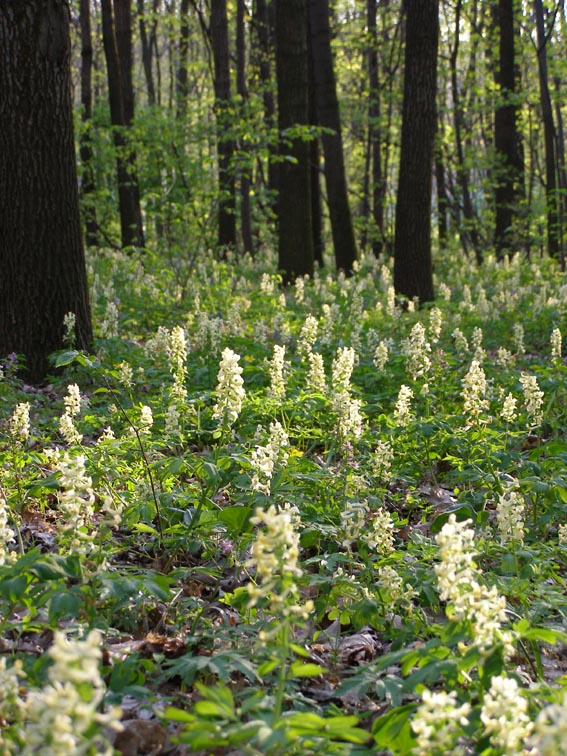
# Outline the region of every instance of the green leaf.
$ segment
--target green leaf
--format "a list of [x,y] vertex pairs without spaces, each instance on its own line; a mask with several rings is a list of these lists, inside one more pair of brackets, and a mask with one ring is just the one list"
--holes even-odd
[[411,716],[417,708],[417,704],[411,703],[397,708],[378,718],[374,722],[372,728],[372,733],[378,746],[393,752],[400,756],[404,756],[412,749],[415,744],[415,740],[411,734]]
[[307,677],[313,677],[323,674],[328,671],[319,665],[312,663],[307,663],[300,661],[293,661],[289,669],[288,679]]

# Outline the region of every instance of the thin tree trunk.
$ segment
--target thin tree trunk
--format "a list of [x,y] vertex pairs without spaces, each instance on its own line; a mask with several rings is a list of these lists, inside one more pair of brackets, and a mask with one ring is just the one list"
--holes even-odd
[[34,382],[42,381],[48,370],[48,355],[63,347],[64,316],[71,311],[75,316],[76,348],[89,349],[92,338],[86,271],[80,217],[73,125],[70,64],[69,11],[67,3],[62,0],[40,3],[35,0],[0,2],[0,197],[0,357],[14,353],[25,357],[25,377]]
[[325,160],[325,178],[336,265],[339,270],[351,273],[357,257],[357,252],[353,224],[349,205],[345,171],[340,119],[331,46],[328,0],[309,0],[309,11],[313,65],[315,100],[318,124],[324,128],[322,138]]
[[[264,116],[268,133],[276,127],[276,108],[273,87],[273,81],[271,60],[274,46],[273,39],[273,19],[274,15],[273,4],[274,0],[270,3],[265,0],[255,0],[254,25],[256,30],[258,43],[257,45],[258,67],[264,110]],[[277,145],[270,145],[268,168],[268,190],[275,197],[278,189],[278,177],[279,165],[277,161]]]
[[[140,36],[142,62],[143,66],[149,106],[154,106],[156,102],[155,82],[154,84],[152,61],[153,57],[153,42],[151,34],[148,38],[145,13],[144,0],[137,0],[137,6]],[[155,22],[152,18],[152,28],[155,29]],[[156,4],[154,1],[154,14]]]
[[178,120],[182,119],[187,113],[188,95],[188,64],[189,42],[189,23],[188,16],[190,0],[181,0],[179,15],[180,22],[179,43],[179,57],[176,76],[176,116]]
[[234,152],[234,142],[230,134],[232,125],[230,116],[231,100],[230,65],[226,0],[212,0],[210,26],[214,65],[215,108],[217,124],[218,177],[219,187],[218,243],[221,250],[236,246],[235,197],[235,178],[232,163]]
[[[245,15],[246,9],[245,0],[237,0],[237,32],[236,37],[237,89],[244,118],[246,117],[248,98],[248,92],[246,80],[246,40]],[[244,166],[240,172],[240,216],[242,240],[244,251],[248,253],[253,253],[253,243],[250,204],[250,161],[247,155],[240,163]],[[244,141],[241,146],[241,150],[246,154],[250,146]]]
[[545,186],[547,209],[547,236],[548,252],[551,257],[560,258],[564,266],[564,258],[560,243],[560,230],[556,172],[557,168],[555,144],[556,140],[556,134],[548,80],[547,45],[549,37],[546,36],[543,4],[541,0],[534,0],[533,4],[536,23],[537,42],[538,46],[537,50],[540,96],[544,134],[546,182]]
[[462,8],[462,0],[458,0],[455,13],[455,42],[450,56],[451,88],[453,103],[453,122],[455,134],[455,142],[457,157],[457,178],[462,197],[462,209],[465,220],[465,227],[459,226],[460,234],[466,253],[469,237],[473,248],[478,265],[482,263],[483,256],[480,247],[477,228],[469,186],[469,179],[468,170],[465,164],[462,130],[464,117],[459,89],[458,74],[458,63],[460,23]]
[[[323,217],[322,197],[320,176],[321,158],[319,139],[313,138],[309,142],[310,181],[312,238],[314,262],[323,268],[324,260]],[[309,29],[308,38],[308,100],[309,122],[314,127],[319,126],[316,105],[314,66],[312,50],[312,35]]]
[[384,227],[384,178],[382,172],[381,145],[381,132],[380,121],[381,113],[377,41],[377,29],[376,0],[367,0],[367,6],[368,62],[368,79],[369,89],[368,112],[368,138],[369,162],[371,166],[371,177],[370,187],[372,199],[372,217],[375,228],[372,241],[372,246],[375,256],[379,256],[383,249]]
[[[127,131],[133,116],[133,92],[131,84],[131,68],[130,75],[122,70],[121,61],[125,64],[126,70],[131,62],[131,45],[125,37],[128,26],[128,16],[123,7],[125,0],[115,0],[115,8],[118,12],[114,20],[111,0],[101,0],[103,39],[107,68],[110,109],[114,140],[117,153],[117,166],[122,246],[144,246],[144,239],[139,191],[135,169],[135,156],[130,147]],[[128,91],[128,77],[130,81],[130,86]]]
[[437,136],[435,150],[435,173],[437,200],[437,211],[438,229],[439,245],[442,246],[446,244],[448,236],[448,219],[447,215],[449,202],[448,201],[445,177],[445,167],[441,134],[441,125],[438,119],[437,132]]
[[79,151],[81,166],[81,197],[87,245],[97,245],[98,239],[96,209],[92,195],[95,189],[93,159],[93,153],[91,137],[92,121],[92,77],[93,55],[90,7],[90,0],[80,0],[81,59],[81,114],[82,126]]

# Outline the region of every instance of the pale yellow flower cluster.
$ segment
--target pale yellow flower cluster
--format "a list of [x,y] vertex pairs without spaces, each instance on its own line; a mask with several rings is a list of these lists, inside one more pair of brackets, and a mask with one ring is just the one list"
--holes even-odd
[[48,672],[49,681],[42,690],[30,690],[24,706],[23,746],[20,752],[21,756],[76,756],[100,754],[111,756],[113,749],[102,728],[121,729],[119,709],[114,709],[105,714],[99,712],[104,696],[104,684],[99,672],[101,635],[95,629],[82,641],[70,641],[60,632],[55,633],[53,646],[48,653],[54,662]]
[[94,496],[91,477],[86,475],[85,464],[85,457],[81,455],[72,456],[65,452],[57,463],[57,467],[60,472],[60,485],[61,489],[58,494],[59,507],[65,518],[64,531],[75,531],[91,520],[93,514]]
[[8,506],[4,498],[0,497],[0,565],[2,565],[13,556],[13,553],[7,550],[7,545],[14,540],[14,532],[8,525]]
[[425,688],[422,693],[422,702],[419,706],[411,722],[411,727],[416,737],[417,747],[411,752],[417,756],[462,756],[466,753],[465,747],[457,744],[457,740],[462,731],[469,723],[469,715],[472,707],[467,702],[457,707],[457,695],[455,691],[447,692],[442,691],[432,692]]
[[237,420],[242,408],[243,401],[245,397],[242,374],[243,370],[239,363],[240,356],[228,348],[224,348],[217,377],[218,384],[216,389],[217,401],[213,409],[213,418],[219,420],[222,428],[227,429],[231,428]]
[[522,495],[516,490],[514,486],[508,486],[499,497],[497,504],[496,516],[502,544],[512,543],[523,544],[524,540],[524,532],[525,528],[524,519],[525,504]]
[[254,472],[252,478],[251,486],[252,490],[260,491],[268,495],[270,494],[270,486],[276,464],[284,466],[287,464],[288,455],[285,448],[289,445],[289,437],[278,420],[270,424],[269,431],[269,439],[267,445],[259,445],[252,451],[250,460]]
[[396,422],[397,427],[405,427],[410,423],[413,418],[411,410],[411,401],[414,395],[412,389],[403,383],[399,391],[393,415]]
[[75,383],[68,385],[68,392],[64,399],[65,413],[59,418],[59,431],[68,444],[77,444],[81,442],[83,437],[76,428],[74,422],[74,418],[81,412],[81,398],[79,388]]
[[414,381],[426,377],[430,369],[431,365],[430,352],[431,354],[431,346],[427,339],[427,335],[425,327],[419,321],[413,327],[408,338],[402,344],[402,351],[406,359],[406,367],[411,376]]
[[276,401],[282,401],[285,397],[286,390],[285,377],[285,369],[286,365],[285,360],[286,346],[274,345],[272,358],[269,362],[270,385],[268,391],[268,397]]
[[11,416],[9,424],[9,433],[14,441],[22,443],[28,439],[30,434],[30,402],[22,402],[17,404]]
[[520,380],[524,394],[524,403],[528,417],[533,425],[539,425],[543,419],[543,413],[542,408],[543,406],[544,392],[540,390],[536,376],[525,373],[521,373]]
[[318,336],[318,321],[314,316],[308,315],[305,319],[300,331],[297,346],[297,353],[303,358],[310,354]]
[[447,614],[450,619],[459,622],[466,621],[472,623],[472,632],[473,644],[485,653],[498,642],[503,643],[506,655],[512,652],[512,635],[501,628],[506,619],[506,599],[498,593],[494,585],[490,590],[480,583],[482,574],[474,560],[476,549],[474,545],[474,531],[469,526],[470,520],[458,522],[455,515],[451,514],[448,521],[435,538],[439,548],[440,561],[435,567],[441,601],[448,601]]
[[505,754],[518,754],[529,753],[521,747],[532,731],[533,725],[527,713],[528,707],[528,700],[521,695],[518,684],[515,679],[502,676],[493,676],[489,691],[485,694],[481,711],[481,720],[494,748]]
[[464,412],[472,423],[477,423],[488,419],[486,415],[489,405],[486,398],[487,384],[485,373],[478,360],[474,359],[471,363],[468,371],[463,380],[463,389],[462,393],[464,402]]

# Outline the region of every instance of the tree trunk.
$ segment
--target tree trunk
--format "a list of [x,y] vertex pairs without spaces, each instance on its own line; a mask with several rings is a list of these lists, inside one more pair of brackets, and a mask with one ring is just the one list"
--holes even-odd
[[64,316],[71,311],[76,315],[76,347],[88,350],[92,338],[86,272],[81,229],[73,131],[70,65],[69,8],[64,0],[39,3],[35,0],[4,0],[0,5],[0,152],[0,300],[0,355],[21,354],[25,356],[27,378],[37,383],[47,374],[49,354],[62,347]]
[[144,238],[139,191],[135,168],[135,155],[130,147],[127,132],[133,116],[133,91],[131,81],[131,43],[127,39],[129,13],[123,7],[130,0],[114,0],[114,9],[117,17],[114,18],[111,0],[101,0],[103,40],[106,60],[110,109],[114,140],[117,153],[117,167],[122,246],[144,246]]
[[447,243],[448,236],[448,208],[449,206],[445,176],[446,172],[443,150],[441,131],[441,124],[438,120],[437,131],[437,136],[435,148],[435,176],[437,204],[438,238],[440,247]]
[[236,246],[235,195],[235,178],[232,163],[234,152],[234,142],[230,134],[232,126],[231,119],[231,98],[230,65],[226,0],[212,0],[210,21],[211,39],[214,62],[214,75],[215,107],[217,126],[218,175],[219,189],[218,236],[218,243],[221,250]]
[[278,251],[279,267],[287,284],[297,276],[312,275],[314,268],[311,205],[310,172],[310,148],[306,139],[287,133],[293,127],[308,127],[309,121],[308,94],[308,15],[307,0],[276,0],[276,74],[278,89],[278,125],[282,142],[280,152],[286,158],[280,163],[278,213]]
[[190,32],[188,19],[189,5],[189,0],[181,0],[179,15],[180,24],[179,39],[179,59],[176,76],[176,116],[178,120],[184,117],[187,113],[188,95],[188,72],[189,32]]
[[496,208],[495,241],[496,255],[500,259],[513,250],[513,242],[519,237],[514,227],[516,223],[518,204],[521,194],[521,187],[523,183],[523,163],[517,121],[518,110],[515,99],[517,89],[516,84],[514,1],[516,0],[499,0],[498,7],[499,47],[499,67],[496,79],[500,90],[500,101],[495,113],[495,130],[494,134],[495,148],[497,158],[495,200]]
[[[257,36],[257,62],[264,108],[264,117],[268,133],[276,127],[276,114],[271,61],[273,50],[273,7],[264,0],[256,0],[254,4],[254,24]],[[273,197],[277,194],[279,165],[276,159],[277,153],[277,146],[270,145],[268,169],[268,189]]]
[[453,103],[453,123],[455,135],[455,142],[457,161],[457,178],[462,197],[462,206],[465,222],[459,229],[465,252],[467,252],[469,239],[475,254],[477,263],[481,265],[483,257],[478,237],[477,226],[470,191],[468,170],[465,164],[465,155],[462,132],[464,116],[459,89],[458,74],[458,62],[460,27],[460,22],[462,7],[462,0],[458,0],[455,13],[455,42],[450,56],[451,88]]
[[559,213],[556,172],[557,168],[555,144],[556,136],[552,106],[549,87],[547,57],[547,45],[549,37],[546,35],[543,4],[541,0],[534,0],[533,4],[536,22],[538,67],[541,107],[544,132],[546,182],[545,186],[547,209],[547,234],[548,252],[551,257],[561,258],[563,264],[563,255],[560,243],[560,236]]
[[378,43],[377,26],[376,0],[366,0],[366,10],[368,42],[368,84],[369,88],[368,109],[368,162],[371,179],[368,188],[372,199],[371,203],[366,199],[367,213],[372,210],[373,231],[372,236],[372,246],[375,256],[379,256],[383,249],[384,227],[384,178],[382,174],[380,111],[380,95],[378,57],[377,47]]
[[81,69],[81,113],[82,127],[80,135],[81,187],[81,201],[85,226],[87,245],[94,245],[98,244],[98,229],[96,215],[96,209],[92,195],[95,189],[92,145],[91,140],[92,118],[92,77],[93,53],[91,27],[90,0],[80,0]]
[[[153,56],[153,44],[152,35],[148,36],[145,13],[144,0],[137,0],[137,7],[140,35],[141,53],[148,98],[148,102],[151,108],[156,102],[155,83],[154,83],[152,62]],[[152,28],[155,29],[155,23],[152,19]]]
[[436,106],[437,54],[439,31],[438,0],[414,0],[407,3],[404,86],[400,162],[395,225],[394,278],[396,292],[409,298],[418,297],[421,303],[430,301],[434,298],[431,249],[431,211],[432,177],[436,123]]
[[[325,178],[332,235],[337,269],[351,273],[357,256],[357,252],[354,232],[348,199],[340,119],[331,46],[331,38],[329,20],[329,0],[309,0],[309,12],[314,81],[315,85],[314,90],[318,124],[325,129],[322,135],[325,163]],[[328,134],[327,129],[333,132]]]
[[[242,242],[245,253],[253,253],[253,241],[250,208],[250,174],[251,170],[250,161],[247,154],[250,146],[244,140],[240,147],[245,156],[241,158],[240,181],[240,215]],[[237,91],[240,99],[243,121],[247,116],[248,91],[246,80],[246,36],[245,17],[246,9],[245,0],[237,0],[236,60],[237,64]]]
[[[309,142],[311,212],[311,220],[313,251],[314,261],[322,268],[324,264],[323,215],[320,174],[321,161],[320,140],[313,137]],[[309,27],[308,36],[308,102],[309,122],[313,127],[318,127],[318,117],[315,100],[315,88],[314,65],[312,50],[312,35]]]

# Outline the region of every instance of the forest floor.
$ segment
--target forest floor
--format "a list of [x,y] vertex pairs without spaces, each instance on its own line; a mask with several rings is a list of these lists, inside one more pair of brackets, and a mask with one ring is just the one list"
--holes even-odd
[[567,442],[567,369],[561,335],[567,333],[567,278],[549,261],[486,262],[482,269],[441,255],[436,272],[437,301],[420,309],[394,297],[390,264],[365,257],[351,279],[321,271],[313,279],[282,290],[269,255],[221,262],[206,258],[191,268],[100,250],[89,261],[96,340],[92,355],[75,352],[70,328],[67,349],[53,356],[54,375],[41,387],[26,385],[17,376],[16,357],[4,361],[0,389],[0,743],[7,753],[56,753],[62,726],[68,753],[101,753],[110,744],[123,756],[142,754],[443,754],[563,754],[567,716]]

